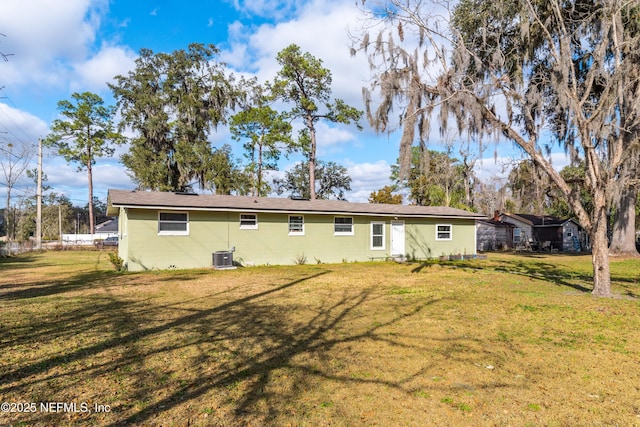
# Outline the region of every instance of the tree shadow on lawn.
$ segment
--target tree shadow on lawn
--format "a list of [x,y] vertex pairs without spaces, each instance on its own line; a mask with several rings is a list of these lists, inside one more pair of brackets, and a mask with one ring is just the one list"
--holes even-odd
[[52,265],[49,263],[42,262],[42,258],[38,252],[33,253],[23,254],[10,256],[6,257],[0,257],[0,273],[6,272],[10,270],[25,269],[30,269],[34,268],[34,264],[37,263],[37,267],[46,267]]
[[[58,294],[62,294],[73,291],[86,289],[96,284],[104,284],[112,280],[116,280],[118,274],[114,271],[94,270],[92,271],[79,273],[68,279],[56,280],[55,276],[48,280],[33,282],[26,284],[8,284],[0,285],[0,300],[19,300],[50,296]],[[7,291],[2,291],[2,289],[10,289],[15,288],[15,290]]]
[[[241,296],[219,294],[156,306],[146,299],[123,298],[108,292],[92,295],[64,306],[50,317],[37,319],[17,330],[2,345],[27,349],[61,341],[66,345],[58,351],[29,358],[27,362],[0,367],[0,395],[18,394],[33,401],[78,401],[82,389],[98,389],[104,381],[108,384],[105,399],[114,397],[113,382],[120,386],[110,414],[101,414],[101,422],[111,426],[154,423],[165,413],[191,402],[198,406],[213,393],[225,397],[231,419],[224,422],[270,422],[286,414],[287,407],[318,380],[327,379],[343,383],[374,383],[398,390],[424,372],[424,367],[395,379],[357,378],[324,369],[330,351],[337,346],[368,340],[384,345],[404,345],[381,330],[420,313],[440,299],[425,299],[406,312],[398,312],[385,321],[371,325],[358,332],[341,336],[335,332],[337,326],[358,315],[375,290],[368,288],[345,292],[341,297],[323,301],[315,307],[290,301],[284,304],[271,299],[292,291],[304,297],[302,284],[331,272],[327,270],[303,275],[286,283]],[[22,414],[26,423],[56,423],[61,414]],[[284,371],[290,376],[291,382],[274,388],[274,378]],[[198,417],[205,408],[197,407],[189,410],[185,416]],[[297,310],[305,310],[306,317],[291,316]],[[172,360],[185,357],[183,365],[174,365]],[[309,357],[318,359],[319,368],[308,362]],[[91,415],[81,414],[77,422],[87,421]]]
[[430,268],[436,265],[447,268],[457,269],[461,269],[469,271],[492,271],[523,276],[529,278],[549,282],[557,286],[562,286],[571,288],[581,292],[587,293],[592,291],[591,283],[593,279],[591,275],[571,272],[561,268],[554,264],[542,261],[532,261],[531,259],[543,258],[542,256],[530,255],[526,261],[519,259],[508,260],[508,261],[501,260],[499,264],[481,263],[477,261],[447,261],[443,262],[435,261],[430,261],[422,262],[411,270],[416,274],[426,268]]

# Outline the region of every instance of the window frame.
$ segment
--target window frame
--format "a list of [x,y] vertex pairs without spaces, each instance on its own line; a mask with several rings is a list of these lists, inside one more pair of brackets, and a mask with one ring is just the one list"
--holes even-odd
[[[289,215],[288,218],[288,235],[291,236],[301,236],[305,235],[305,228],[304,215]],[[300,231],[292,231],[292,218],[300,218],[302,223],[298,224],[302,226]]]
[[[334,227],[334,236],[353,236],[355,230],[353,217],[343,216],[335,216],[333,225]],[[337,231],[336,229],[336,225],[348,225],[345,223],[341,223],[339,224],[335,221],[340,218],[341,219],[348,219],[352,222],[350,222],[351,230],[349,231]]]
[[[171,236],[185,236],[189,235],[189,229],[190,231],[189,222],[190,224],[189,212],[183,211],[158,211],[158,235]],[[185,230],[162,230],[161,223],[170,224],[185,224]],[[162,214],[172,214],[185,215],[186,219],[184,221],[178,220],[162,220]]]
[[[383,221],[371,221],[370,226],[370,250],[380,250],[382,251],[386,249],[386,223]],[[374,227],[377,225],[382,226],[382,230],[381,234],[374,234]],[[381,237],[381,246],[374,246],[374,237]]]
[[[451,224],[446,224],[440,223],[435,225],[435,235],[436,241],[449,241],[453,240],[453,225]],[[448,227],[448,231],[443,231],[439,230],[439,227]],[[440,237],[441,232],[442,233],[447,233],[449,237]]]
[[[254,213],[242,213],[240,214],[239,215],[239,228],[242,230],[257,230],[259,227],[258,219],[258,215]],[[242,224],[243,220],[243,216],[248,217],[254,217],[254,224]],[[244,220],[247,221],[247,219]]]
[[522,239],[522,229],[519,227],[514,227],[513,232],[513,242],[516,243],[520,243]]

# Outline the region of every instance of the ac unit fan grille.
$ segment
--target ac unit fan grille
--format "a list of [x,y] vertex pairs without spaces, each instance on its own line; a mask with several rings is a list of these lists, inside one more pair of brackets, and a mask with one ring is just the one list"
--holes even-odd
[[233,266],[233,254],[228,251],[218,251],[213,253],[213,264],[215,268],[227,268]]

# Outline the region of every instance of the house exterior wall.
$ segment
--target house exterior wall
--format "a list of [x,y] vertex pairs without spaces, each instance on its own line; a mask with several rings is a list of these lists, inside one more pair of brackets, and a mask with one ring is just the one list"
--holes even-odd
[[498,230],[495,225],[482,222],[478,222],[477,233],[477,251],[488,251],[495,250],[497,246],[498,236]]
[[119,209],[118,224],[118,231],[119,235],[118,246],[118,256],[124,260],[127,261],[128,251],[128,209],[124,208]]
[[489,251],[502,250],[513,247],[513,228],[509,226],[495,224],[479,221],[477,231],[477,251]]
[[562,230],[562,251],[567,252],[576,252],[581,250],[580,234],[580,230],[578,225],[571,221],[564,223]]
[[[442,255],[471,255],[476,254],[476,229],[475,220],[463,220],[459,219],[455,220],[435,219],[406,219],[406,254],[409,259],[425,259],[436,258]],[[452,236],[451,240],[436,240],[436,226],[440,224],[445,225],[452,224]]]
[[[158,210],[146,209],[120,208],[121,243],[119,247],[120,257],[124,259],[130,271],[176,268],[199,268],[212,266],[212,254],[217,251],[225,251],[235,246],[234,260],[244,265],[294,264],[297,257],[305,256],[308,263],[322,262],[365,261],[372,259],[383,259],[391,254],[391,217],[336,215],[353,218],[353,235],[334,235],[334,215],[322,214],[294,214],[304,216],[304,235],[289,235],[289,213],[257,213],[257,229],[240,229],[240,212],[180,211],[188,213],[188,235],[162,235],[158,233]],[[444,220],[430,219],[398,218],[405,222],[405,250],[407,256],[418,259],[432,258],[444,254],[475,254],[475,221],[471,219]],[[380,249],[371,249],[371,222],[384,223],[384,247]],[[436,240],[436,224],[451,225],[451,240]]]
[[508,216],[503,215],[501,219],[503,222],[513,224],[517,228],[521,229],[520,242],[515,241],[516,237],[515,236],[516,233],[514,228],[513,244],[516,245],[525,241],[532,241],[534,236],[533,233],[533,227],[529,224],[523,222]]

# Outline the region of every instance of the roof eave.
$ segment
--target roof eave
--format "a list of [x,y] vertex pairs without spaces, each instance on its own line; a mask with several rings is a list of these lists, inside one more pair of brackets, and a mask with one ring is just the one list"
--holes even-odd
[[115,213],[112,215],[117,215],[120,208],[150,209],[159,210],[182,210],[220,212],[235,212],[240,213],[244,212],[259,213],[295,213],[311,215],[313,214],[326,215],[342,215],[365,216],[372,216],[400,218],[432,218],[455,219],[463,219],[476,220],[482,218],[476,214],[465,215],[445,214],[395,213],[367,212],[327,210],[289,209],[230,207],[207,207],[187,206],[183,205],[179,206],[159,205],[141,205],[122,203],[109,203],[108,213],[113,208]]

